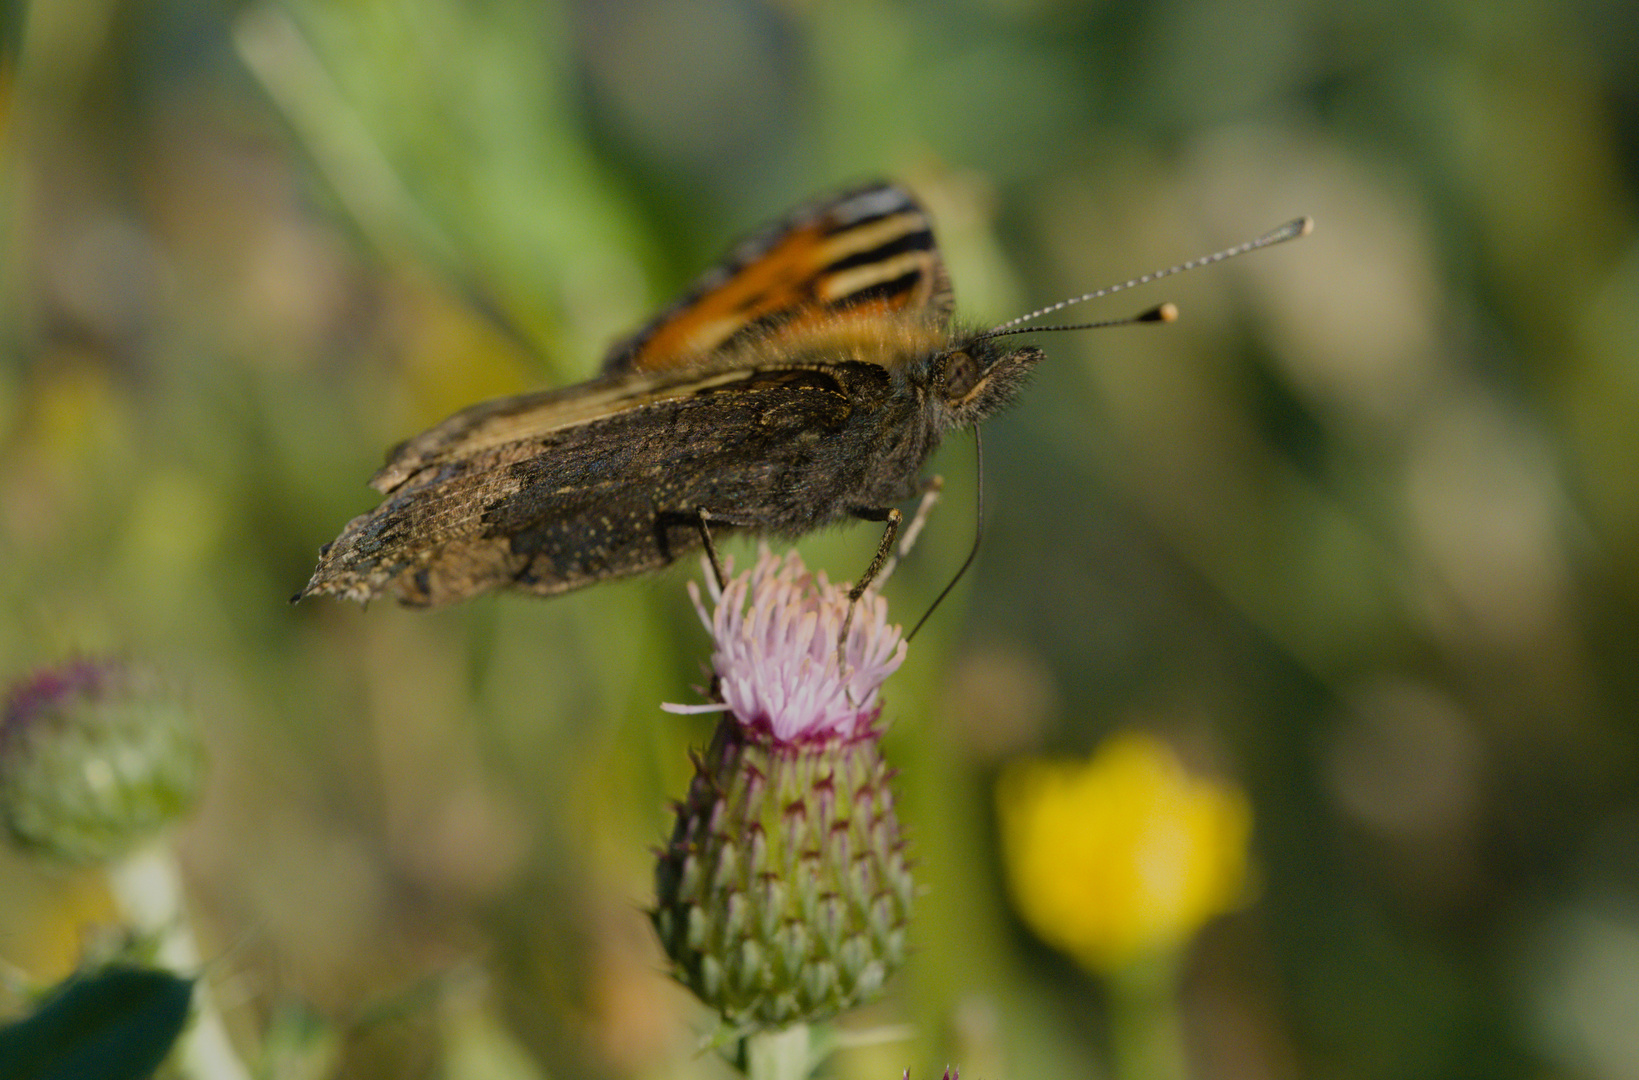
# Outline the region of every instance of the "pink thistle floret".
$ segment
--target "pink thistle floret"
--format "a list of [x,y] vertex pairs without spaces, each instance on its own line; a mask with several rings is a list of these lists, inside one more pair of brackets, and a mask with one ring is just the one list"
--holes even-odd
[[[876,718],[880,685],[904,662],[907,649],[900,626],[886,622],[887,602],[869,589],[855,604],[851,623],[847,588],[831,584],[823,573],[812,575],[794,550],[779,559],[764,546],[753,570],[734,577],[720,590],[709,569],[706,577],[714,609],[709,614],[694,582],[688,586],[692,600],[714,643],[712,666],[721,702],[704,705],[663,705],[669,712],[692,713],[727,709],[744,725],[769,731],[777,742],[790,743],[863,734]],[[838,640],[845,623],[849,626],[839,662]]]

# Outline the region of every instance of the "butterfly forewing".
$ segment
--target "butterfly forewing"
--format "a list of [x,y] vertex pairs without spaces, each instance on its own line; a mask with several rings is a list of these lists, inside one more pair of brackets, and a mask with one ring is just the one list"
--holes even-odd
[[713,366],[714,360],[729,358],[736,343],[754,334],[800,335],[843,314],[863,319],[900,318],[947,324],[953,305],[950,284],[925,211],[909,193],[892,184],[876,184],[810,205],[737,245],[723,264],[702,276],[683,297],[634,334],[612,347],[604,362],[605,374]]

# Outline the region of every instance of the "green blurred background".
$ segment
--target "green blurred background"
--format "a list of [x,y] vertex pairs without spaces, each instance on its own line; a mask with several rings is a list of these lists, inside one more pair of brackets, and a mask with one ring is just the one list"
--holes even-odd
[[[1021,406],[986,429],[987,540],[977,566],[918,640],[889,692],[890,746],[924,885],[913,959],[886,1002],[851,1022],[914,1024],[915,1038],[843,1055],[836,1076],[923,1076],[953,1061],[973,1080],[1099,1076],[1101,991],[1012,920],[998,881],[990,787],[1002,761],[1024,751],[1083,753],[1118,726],[1159,730],[1198,768],[1236,779],[1255,804],[1256,895],[1195,942],[1183,991],[1192,1061],[1206,1078],[1639,1077],[1639,482],[1639,23],[1623,1],[1157,3],[435,0],[41,0],[5,8],[0,49],[4,216],[0,231],[0,650],[7,679],[72,652],[111,651],[157,662],[205,717],[214,763],[208,799],[179,842],[220,999],[239,1038],[327,1045],[345,1077],[716,1077],[726,1070],[693,1050],[707,1018],[666,978],[646,920],[650,855],[710,722],[661,714],[658,703],[691,699],[706,644],[683,595],[692,568],[546,602],[498,596],[431,613],[288,600],[342,524],[377,501],[364,484],[389,445],[475,399],[586,378],[607,343],[667,299],[739,234],[836,185],[885,174],[909,183],[932,208],[964,314],[985,323],[1314,214],[1312,239],[1164,285],[1089,318],[1172,298],[1179,324],[1042,338],[1050,357]],[[95,875],[50,871],[0,853],[0,957],[38,978],[61,977],[108,903]],[[961,438],[935,460],[949,491],[922,545],[886,591],[898,619],[914,620],[960,561],[972,534],[972,452]],[[863,526],[804,541],[810,562],[847,577],[866,561],[877,534]]]

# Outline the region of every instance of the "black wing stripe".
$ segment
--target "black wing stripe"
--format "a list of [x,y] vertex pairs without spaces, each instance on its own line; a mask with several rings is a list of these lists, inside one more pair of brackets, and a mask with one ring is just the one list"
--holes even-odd
[[826,273],[834,273],[882,261],[907,252],[932,250],[935,245],[932,229],[922,228],[869,250],[854,253],[830,263],[826,269]]

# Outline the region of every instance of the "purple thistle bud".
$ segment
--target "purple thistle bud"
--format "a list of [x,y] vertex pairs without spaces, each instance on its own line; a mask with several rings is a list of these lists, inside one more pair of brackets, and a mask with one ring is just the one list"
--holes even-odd
[[70,862],[99,862],[118,858],[192,809],[201,785],[205,755],[191,716],[149,673],[117,661],[80,659],[45,668],[16,684],[7,697],[0,725],[0,820],[21,846]]

